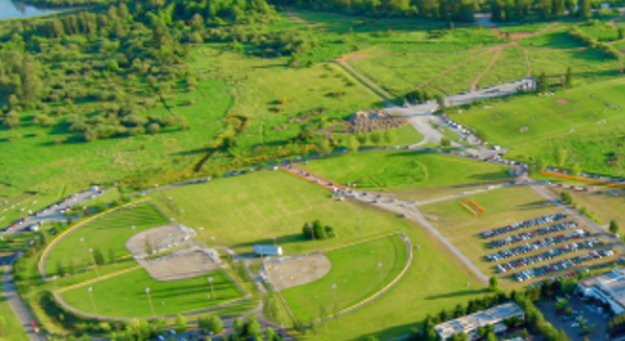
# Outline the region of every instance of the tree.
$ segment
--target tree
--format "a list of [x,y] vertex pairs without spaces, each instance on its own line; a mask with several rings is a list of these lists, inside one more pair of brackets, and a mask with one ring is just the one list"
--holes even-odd
[[359,132],[356,136],[357,141],[362,145],[366,144],[367,140],[368,140],[367,135],[362,132]]
[[205,316],[198,318],[198,325],[201,330],[205,332],[209,331],[216,334],[222,332],[224,328],[223,327],[223,323],[222,319],[218,316],[214,315],[208,315],[210,316]]
[[437,95],[436,94],[435,99],[438,105],[438,110],[440,111],[444,110],[445,106],[445,104],[443,96],[439,95]]
[[537,81],[537,88],[539,92],[547,92],[549,89],[549,85],[547,76],[545,72],[542,72],[539,77]]
[[591,4],[590,0],[579,0],[578,4],[579,8],[578,6],[577,16],[581,18],[590,18],[592,13],[591,12]]
[[326,139],[322,139],[316,144],[316,148],[319,154],[319,155],[323,156],[331,154],[333,150],[331,146],[329,141]]
[[443,137],[441,140],[440,145],[441,143],[441,147],[450,147],[451,145],[451,140],[447,137]]
[[244,330],[244,325],[243,321],[239,318],[235,318],[233,322],[233,328],[236,334],[242,334]]
[[365,341],[380,341],[377,337],[370,335],[368,336],[366,336],[364,340]]
[[566,150],[562,148],[558,148],[556,151],[556,162],[558,166],[558,167],[562,167],[565,165],[567,157],[567,152]]
[[609,226],[609,231],[614,234],[615,234],[619,233],[619,229],[620,229],[618,224],[615,220],[611,220]]
[[348,136],[344,143],[345,148],[349,151],[349,152],[354,153],[358,152],[360,145],[360,144],[356,137],[352,135],[350,136]]
[[187,319],[183,316],[180,314],[179,313],[176,317],[175,322],[176,330],[179,332],[184,332],[187,328]]
[[159,124],[155,122],[151,123],[147,126],[147,131],[152,134],[155,134],[159,132],[161,128]]
[[383,137],[385,142],[390,145],[393,145],[397,139],[397,136],[395,130],[387,129],[386,131],[385,129],[384,135]]
[[280,339],[278,335],[272,327],[267,327],[265,331],[265,337],[266,341],[279,341],[279,339]]
[[109,254],[109,260],[110,264],[114,264],[116,261],[115,252],[113,248],[109,248],[108,252]]
[[328,237],[326,231],[324,227],[319,220],[315,220],[313,223],[313,226],[314,234],[316,238],[321,240],[329,238]]
[[487,335],[487,341],[496,341],[498,340],[496,336],[493,332],[489,332]]
[[258,338],[262,337],[262,329],[260,324],[257,320],[253,319],[249,321],[248,321],[245,326],[245,334],[249,337],[254,338]]
[[370,134],[370,141],[376,145],[379,145],[381,141],[382,138],[379,132],[374,132]]
[[493,292],[497,292],[498,290],[498,280],[496,276],[492,276],[489,280],[489,289]]
[[572,197],[569,192],[564,191],[560,193],[560,197],[562,201],[563,202],[568,205],[573,205],[574,203],[574,201]]
[[95,263],[100,266],[105,264],[105,259],[103,254],[99,248],[95,248],[93,252],[93,255]]
[[7,126],[11,129],[19,128],[21,124],[20,121],[20,116],[16,111],[12,110],[7,113],[2,121],[3,125]]
[[573,79],[572,68],[569,66],[567,69],[565,77],[564,86],[568,88],[571,87],[572,87]]
[[578,176],[582,173],[581,166],[580,167],[579,163],[575,163],[572,165],[571,172],[574,176]]
[[56,267],[57,273],[60,276],[64,276],[66,274],[66,270],[61,261],[62,260],[58,260],[57,263]]

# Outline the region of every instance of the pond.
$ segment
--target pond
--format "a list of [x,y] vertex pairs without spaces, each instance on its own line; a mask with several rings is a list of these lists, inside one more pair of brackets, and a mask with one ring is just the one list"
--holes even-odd
[[37,16],[54,13],[60,11],[60,9],[54,9],[38,8],[31,5],[28,5],[18,1],[10,0],[0,0],[0,20],[14,18],[21,18]]

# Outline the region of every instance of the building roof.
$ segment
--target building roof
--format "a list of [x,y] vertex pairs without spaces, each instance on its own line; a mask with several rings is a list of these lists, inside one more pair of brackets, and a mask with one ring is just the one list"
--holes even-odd
[[267,255],[281,255],[282,253],[282,249],[280,246],[262,245],[254,245],[254,250],[255,252],[260,254],[261,253]]
[[507,303],[498,306],[458,318],[435,326],[436,331],[442,339],[446,339],[456,334],[463,332],[468,333],[476,329],[481,326],[492,325],[497,323],[507,318],[524,314],[524,312],[516,303]]
[[601,293],[604,297],[625,308],[625,267],[618,267],[606,273],[596,276],[585,278],[579,281],[579,284],[587,289],[593,288]]

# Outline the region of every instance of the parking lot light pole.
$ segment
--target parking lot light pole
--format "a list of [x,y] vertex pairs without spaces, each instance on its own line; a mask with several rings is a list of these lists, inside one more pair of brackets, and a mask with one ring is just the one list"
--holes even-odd
[[94,299],[92,293],[92,288],[90,285],[87,290],[90,297],[90,298],[94,312],[97,314],[97,310]]
[[214,292],[213,281],[213,277],[208,277],[207,280],[209,283],[211,287],[211,294],[213,301],[216,307],[216,298]]
[[150,294],[150,289],[151,288],[147,287],[145,288],[145,292],[147,296],[151,310],[153,318],[154,317],[156,317],[155,314],[155,312],[152,300]]
[[382,290],[384,287],[383,279],[382,274],[382,270],[381,272],[382,267],[382,263],[380,262],[379,262],[375,265],[377,265],[378,270],[381,282],[381,284]]

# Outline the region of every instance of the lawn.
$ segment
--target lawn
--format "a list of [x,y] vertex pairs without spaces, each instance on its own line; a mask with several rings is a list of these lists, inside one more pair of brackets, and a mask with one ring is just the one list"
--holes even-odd
[[[53,247],[44,265],[48,275],[56,274],[59,262],[65,267],[69,267],[72,263],[78,273],[83,271],[86,263],[91,263],[87,257],[88,249],[100,249],[108,263],[111,249],[117,259],[130,256],[130,252],[125,247],[126,240],[138,232],[170,223],[168,219],[152,204],[144,204],[134,208],[116,212],[80,228],[66,237]],[[127,262],[123,262],[124,267],[132,265]],[[117,270],[121,270],[121,266],[116,266]],[[81,237],[85,242],[80,242]],[[134,225],[135,229],[130,228]]]
[[[507,147],[516,147],[531,143],[538,143],[542,140],[559,136],[601,125],[614,126],[621,122],[625,115],[625,97],[621,96],[625,88],[625,80],[620,79],[601,83],[590,86],[559,92],[554,96],[525,96],[493,104],[489,110],[479,107],[468,110],[462,114],[453,114],[453,119],[464,125],[482,132],[486,135],[489,142]],[[622,110],[616,110],[606,104],[609,103],[619,106]]]
[[[406,264],[408,255],[405,244],[399,235],[395,235],[332,251],[325,254],[332,263],[332,268],[328,274],[315,282],[283,290],[282,293],[291,309],[298,320],[305,323],[309,321],[321,318],[320,311],[322,306],[327,315],[334,315],[334,313],[351,306],[373,295],[397,277]],[[332,289],[331,285],[336,285],[336,289]]]
[[391,191],[463,185],[473,183],[508,179],[509,175],[503,166],[461,158],[437,154],[401,150],[403,151],[372,151],[313,160],[305,167],[312,172],[342,184],[351,183],[357,183],[359,188],[383,189]]
[[[477,298],[488,291],[450,254],[430,235],[420,228],[414,227],[405,230],[413,245],[419,245],[419,250],[415,249],[414,259],[406,275],[392,288],[381,297],[358,309],[340,317],[338,321],[327,322],[327,329],[323,326],[317,326],[317,335],[307,334],[305,340],[334,340],[338,341],[361,340],[368,335],[375,335],[381,340],[389,339],[414,332],[417,326],[428,314],[433,315],[443,310],[452,311],[457,304],[466,304],[469,300]],[[325,299],[333,299],[329,292]],[[362,281],[363,286],[369,285],[367,281]],[[374,275],[372,282],[379,282]],[[337,285],[337,291],[341,285]]]
[[481,79],[478,84],[479,87],[484,87],[516,80],[527,77],[529,70],[525,52],[522,47],[516,46],[509,46],[502,50],[498,58],[493,66]]
[[[260,171],[234,177],[217,179],[207,183],[168,190],[153,196],[160,203],[166,201],[174,203],[161,205],[179,221],[190,227],[195,228],[198,233],[197,239],[209,245],[213,245],[212,236],[216,245],[227,245],[238,253],[251,252],[254,244],[273,244],[272,237],[277,237],[277,243],[282,246],[286,254],[297,254],[319,249],[341,245],[361,238],[397,231],[412,226],[402,219],[378,210],[369,209],[357,202],[339,201],[330,197],[330,191],[281,170],[276,171]],[[306,241],[301,233],[303,224],[317,219],[327,225],[333,226],[338,233],[338,237],[321,241]]]
[[91,284],[95,312],[89,296],[88,287],[84,286],[62,293],[62,297],[67,303],[75,308],[85,312],[116,317],[151,317],[151,309],[144,289],[149,288],[156,316],[168,315],[199,310],[215,306],[211,297],[211,289],[207,281],[207,277],[213,277],[213,283],[217,305],[243,297],[243,292],[220,270],[213,271],[203,276],[179,281],[162,282],[152,279],[145,270],[139,269],[115,277]]
[[[0,341],[28,341],[29,339],[24,330],[21,323],[18,319],[9,303],[6,299],[3,292],[0,291]],[[4,267],[1,267],[0,270],[3,275],[4,272]]]
[[[606,224],[615,219],[620,226],[625,226],[625,200],[623,196],[625,193],[622,189],[612,187],[600,186],[596,187],[597,192],[580,192],[572,190],[567,190],[571,195],[576,203],[592,212],[600,218]],[[552,188],[559,194],[562,190],[559,188]],[[590,185],[588,183],[583,185],[584,186]],[[590,186],[591,188],[595,188],[594,186]]]

